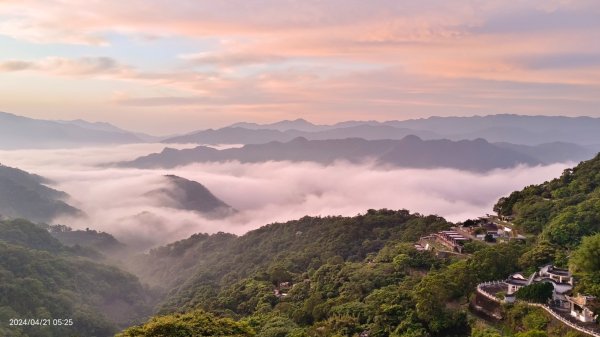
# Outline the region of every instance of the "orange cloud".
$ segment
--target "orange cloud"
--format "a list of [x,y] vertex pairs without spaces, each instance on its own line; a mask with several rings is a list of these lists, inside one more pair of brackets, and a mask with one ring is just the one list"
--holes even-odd
[[[600,62],[594,62],[599,54],[600,3],[591,0],[507,1],[377,0],[336,0],[320,1],[264,0],[199,1],[135,0],[128,1],[0,0],[0,34],[24,43],[43,43],[48,55],[0,59],[0,71],[14,76],[30,73],[52,77],[75,77],[93,87],[100,80],[128,83],[118,97],[106,97],[106,107],[157,112],[169,106],[185,115],[214,113],[224,120],[248,116],[257,119],[304,116],[320,121],[373,118],[390,119],[407,116],[509,112],[558,114],[562,113],[597,114],[597,90],[600,86]],[[171,54],[171,61],[148,65],[154,56],[151,52],[128,56],[126,61],[119,59],[110,45],[115,35],[145,39],[144,43],[156,46],[157,55]],[[93,57],[80,57],[81,51],[69,58],[61,44],[84,45]],[[198,45],[197,49],[180,49],[160,44],[175,38]],[[209,48],[198,40],[211,39],[220,41]],[[54,44],[59,44],[61,53],[51,54]]]

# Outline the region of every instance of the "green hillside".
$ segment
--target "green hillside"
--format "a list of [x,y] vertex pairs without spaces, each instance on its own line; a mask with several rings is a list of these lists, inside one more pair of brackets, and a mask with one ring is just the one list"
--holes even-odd
[[[436,336],[464,336],[470,329],[466,314],[468,296],[475,284],[482,280],[495,279],[517,270],[517,261],[524,248],[517,245],[501,245],[480,250],[471,259],[437,258],[430,252],[419,252],[411,244],[422,235],[448,228],[450,224],[437,216],[424,216],[406,211],[370,210],[366,214],[353,217],[307,217],[289,222],[272,224],[238,237],[227,234],[199,235],[155,250],[135,262],[140,270],[151,270],[156,284],[172,285],[161,310],[165,313],[203,309],[221,316],[230,317],[250,325],[259,336],[311,336],[356,335],[369,330],[372,336],[385,336],[409,334]],[[500,256],[504,262],[501,266],[495,263]]]
[[428,232],[448,228],[449,224],[442,217],[413,215],[406,211],[371,210],[366,214],[350,218],[344,217],[305,217],[301,219],[284,223],[275,223],[250,232],[240,237],[222,233],[211,235],[195,235],[188,239],[154,250],[141,261],[136,260],[134,264],[138,270],[143,269],[142,276],[154,271],[155,279],[142,277],[152,283],[169,285],[176,281],[177,286],[173,288],[165,307],[173,309],[184,307],[192,307],[199,302],[209,302],[212,292],[220,290],[232,280],[237,280],[261,273],[266,275],[282,269],[299,277],[310,269],[315,270],[328,261],[334,259],[357,262],[378,251],[390,240],[412,241]]
[[192,336],[196,337],[207,336],[234,337],[249,337],[254,336],[254,332],[247,324],[239,323],[227,318],[219,318],[199,310],[183,314],[174,314],[154,317],[148,322],[142,325],[129,328],[116,336],[119,337],[161,337]]
[[[65,247],[45,230],[25,220],[0,221],[0,321],[0,336],[110,336],[120,328],[133,324],[150,313],[149,299],[136,277],[115,268],[94,262],[78,253],[78,249]],[[16,327],[5,324],[12,318],[72,319],[73,325],[53,326],[24,326]]]
[[572,169],[565,170],[561,177],[538,185],[532,185],[520,191],[514,192],[505,198],[500,198],[494,209],[502,215],[515,217],[514,222],[525,232],[536,234],[541,234],[543,238],[551,243],[572,247],[577,245],[583,236],[589,235],[600,231],[600,154],[593,159],[584,162]]
[[513,217],[518,228],[524,232],[536,235],[531,249],[521,259],[521,263],[530,268],[551,262],[565,266],[569,265],[579,279],[577,291],[600,297],[600,266],[589,261],[600,261],[600,200],[600,154],[594,158],[581,163],[574,168],[565,170],[560,177],[539,185],[533,185],[512,193],[507,197],[500,199],[494,208],[501,215]]
[[[460,257],[439,257],[428,251],[417,251],[412,244],[419,236],[450,227],[449,223],[440,217],[411,214],[407,211],[375,210],[353,217],[305,217],[298,220],[268,225],[239,237],[229,234],[198,234],[186,239],[154,250],[149,254],[137,257],[134,262],[143,279],[165,287],[166,297],[159,311],[163,313],[206,311],[218,317],[226,317],[250,326],[257,336],[358,336],[363,333],[378,337],[415,336],[579,336],[560,323],[553,321],[543,310],[516,305],[505,308],[507,320],[492,326],[469,315],[469,302],[477,284],[484,281],[503,279],[513,272],[533,269],[547,262],[570,267],[579,279],[576,291],[600,296],[600,252],[599,216],[600,156],[565,172],[561,178],[536,186],[530,186],[499,201],[496,207],[502,215],[514,217],[516,225],[521,231],[533,234],[525,243],[469,244],[466,250],[472,254]],[[148,324],[159,324],[156,318]]]
[[78,215],[82,215],[81,211],[71,206],[64,201],[69,196],[65,193],[51,188],[45,185],[50,182],[44,178],[15,168],[8,167],[0,164],[0,215],[5,217],[14,218],[25,218],[37,222],[48,222],[59,216]]

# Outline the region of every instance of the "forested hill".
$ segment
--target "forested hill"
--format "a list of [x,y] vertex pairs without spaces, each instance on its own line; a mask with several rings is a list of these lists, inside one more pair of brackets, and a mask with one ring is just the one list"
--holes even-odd
[[[276,223],[259,228],[240,237],[231,234],[221,233],[212,235],[197,234],[187,239],[153,250],[145,257],[146,263],[135,263],[145,279],[151,283],[167,285],[184,281],[173,276],[182,274],[191,276],[186,283],[193,284],[195,279],[218,280],[227,275],[241,277],[266,268],[273,263],[294,264],[297,270],[308,269],[313,263],[315,268],[329,258],[340,257],[345,260],[361,260],[369,253],[378,251],[390,238],[412,240],[427,232],[449,227],[444,219],[433,216],[426,217],[410,214],[406,211],[371,211],[367,214],[351,218],[345,217],[307,217],[284,223]],[[200,269],[197,275],[189,275],[193,269]],[[177,291],[184,291],[184,287]]]
[[369,210],[366,214],[349,217],[307,217],[284,223],[275,223],[250,232],[240,237],[222,233],[212,235],[200,234],[153,251],[132,263],[143,273],[142,278],[171,288],[159,313],[189,312],[186,320],[176,314],[155,318],[146,325],[132,329],[128,332],[145,331],[141,336],[157,336],[151,332],[160,327],[177,327],[178,331],[195,331],[199,320],[207,320],[203,313],[193,314],[197,310],[204,310],[222,317],[233,318],[252,328],[256,336],[356,336],[365,331],[376,337],[403,336],[467,336],[471,330],[465,311],[469,296],[478,282],[501,278],[519,269],[518,262],[526,247],[518,244],[505,244],[487,247],[475,244],[468,248],[476,253],[469,259],[437,258],[431,251],[417,251],[412,245],[419,236],[448,228],[450,224],[440,217],[411,214],[407,211]]
[[198,212],[210,217],[219,218],[225,217],[233,214],[238,211],[217,197],[203,185],[197,182],[173,175],[167,175],[163,177],[168,186],[162,187],[148,192],[144,195],[154,197],[160,201],[159,206]]
[[51,188],[45,185],[49,183],[47,179],[18,169],[6,166],[0,164],[0,215],[13,218],[26,218],[32,221],[43,222],[47,222],[58,216],[65,215],[77,215],[82,212],[63,201],[69,196],[65,193]]
[[[133,265],[144,281],[157,285],[173,286],[178,283],[183,286],[173,289],[165,308],[191,307],[201,299],[208,302],[207,296],[226,287],[231,280],[239,280],[259,272],[267,281],[279,272],[285,270],[285,274],[292,273],[295,279],[302,279],[302,274],[310,270],[315,270],[328,261],[336,260],[345,261],[363,261],[368,254],[377,253],[387,242],[396,241],[412,242],[424,234],[448,228],[450,225],[442,218],[435,216],[423,216],[406,211],[372,210],[365,214],[354,217],[307,217],[284,223],[276,223],[262,227],[239,237],[230,234],[220,233],[212,235],[197,234],[187,239],[154,250]],[[210,288],[212,292],[205,292],[204,287]]]
[[158,336],[152,332],[170,326],[183,335],[194,333],[203,322],[211,322],[211,329],[243,331],[235,336],[294,336],[301,337],[324,336],[358,336],[364,333],[374,337],[421,336],[433,337],[530,336],[580,336],[552,319],[543,310],[520,305],[503,308],[506,319],[492,327],[481,321],[468,319],[466,314],[477,283],[502,279],[517,271],[530,272],[548,263],[571,268],[577,279],[575,292],[600,297],[600,253],[599,214],[600,156],[564,173],[562,177],[538,186],[531,186],[500,200],[496,207],[503,215],[513,215],[520,230],[543,235],[529,235],[526,241],[491,244],[472,242],[465,245],[466,256],[445,256],[415,249],[412,244],[420,236],[448,228],[451,224],[436,216],[424,216],[406,211],[375,210],[353,217],[305,217],[298,220],[268,225],[239,237],[229,234],[200,234],[155,250],[130,262],[144,280],[163,285],[168,292],[158,312],[167,315],[154,318],[144,325],[129,329],[124,335]]
[[[147,316],[151,311],[150,299],[138,280],[132,275],[115,268],[95,262],[85,257],[89,255],[89,250],[73,247],[66,247],[50,235],[47,230],[25,220],[0,221],[0,322],[0,336],[42,336],[46,337],[79,336],[111,336],[121,328],[135,323]],[[43,326],[7,326],[10,318],[71,319],[71,323],[66,322],[62,327],[54,324]]]
[[542,235],[542,239],[550,244],[571,247],[578,245],[582,237],[588,235],[600,232],[600,154],[593,159],[581,163],[574,168],[565,170],[561,177],[555,179],[542,184],[529,186],[522,190],[514,192],[507,197],[500,199],[494,208],[501,215],[514,217],[514,221],[524,232]]

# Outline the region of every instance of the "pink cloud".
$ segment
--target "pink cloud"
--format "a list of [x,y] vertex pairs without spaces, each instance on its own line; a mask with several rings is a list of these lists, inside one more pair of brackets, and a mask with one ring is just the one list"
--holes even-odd
[[[100,110],[122,109],[156,115],[167,106],[177,110],[187,126],[194,115],[217,114],[221,125],[239,118],[270,120],[303,116],[321,123],[351,118],[374,118],[389,119],[430,115],[504,113],[597,114],[598,97],[593,93],[600,85],[600,64],[582,61],[568,62],[559,60],[556,55],[599,55],[600,21],[595,20],[600,7],[597,1],[476,1],[340,0],[318,1],[268,0],[196,1],[136,0],[130,1],[0,0],[0,34],[20,41],[48,44],[49,55],[24,58],[0,59],[0,70],[14,77],[30,74],[77,78],[85,86],[95,86],[98,80],[125,83],[118,97],[97,98],[93,103]],[[159,55],[171,53],[172,60],[164,65],[146,65],[155,58],[152,53],[130,56],[126,61],[117,59],[110,43],[115,34],[156,46]],[[65,52],[51,54],[54,44],[86,45],[92,57],[64,56]],[[169,50],[159,43],[175,38],[198,44],[197,50]],[[11,85],[10,90],[29,94],[29,88]],[[207,39],[220,41],[208,47],[201,42]],[[559,93],[552,87],[565,86]],[[73,109],[65,104],[63,110]]]

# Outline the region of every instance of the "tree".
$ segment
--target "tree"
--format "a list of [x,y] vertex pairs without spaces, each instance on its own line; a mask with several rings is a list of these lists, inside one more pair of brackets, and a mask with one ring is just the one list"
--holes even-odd
[[468,219],[464,221],[463,224],[464,227],[472,227],[477,225],[477,220],[469,219]]
[[600,272],[600,233],[592,236],[584,237],[581,244],[573,254],[571,261],[571,265],[574,271],[582,273],[591,273]]
[[129,328],[116,336],[119,337],[163,337],[167,336],[180,337],[204,336],[245,337],[254,336],[254,332],[247,324],[236,322],[228,318],[218,318],[201,310],[197,310],[183,314],[175,314],[153,317],[149,321],[142,325]]
[[291,276],[289,272],[281,265],[274,265],[270,270],[270,279],[273,284],[277,286],[282,282],[289,281],[291,280]]
[[523,325],[526,329],[531,330],[540,330],[545,329],[548,324],[550,320],[546,315],[544,311],[540,310],[532,310],[522,319]]
[[529,331],[518,333],[514,336],[516,337],[548,337],[547,333],[543,331],[537,330],[531,330]]
[[471,333],[471,337],[501,337],[500,333],[490,328],[478,327],[476,327],[472,329]]
[[535,283],[521,288],[515,294],[517,299],[533,302],[540,303],[546,303],[552,295],[554,287],[552,283],[546,282],[539,283]]

